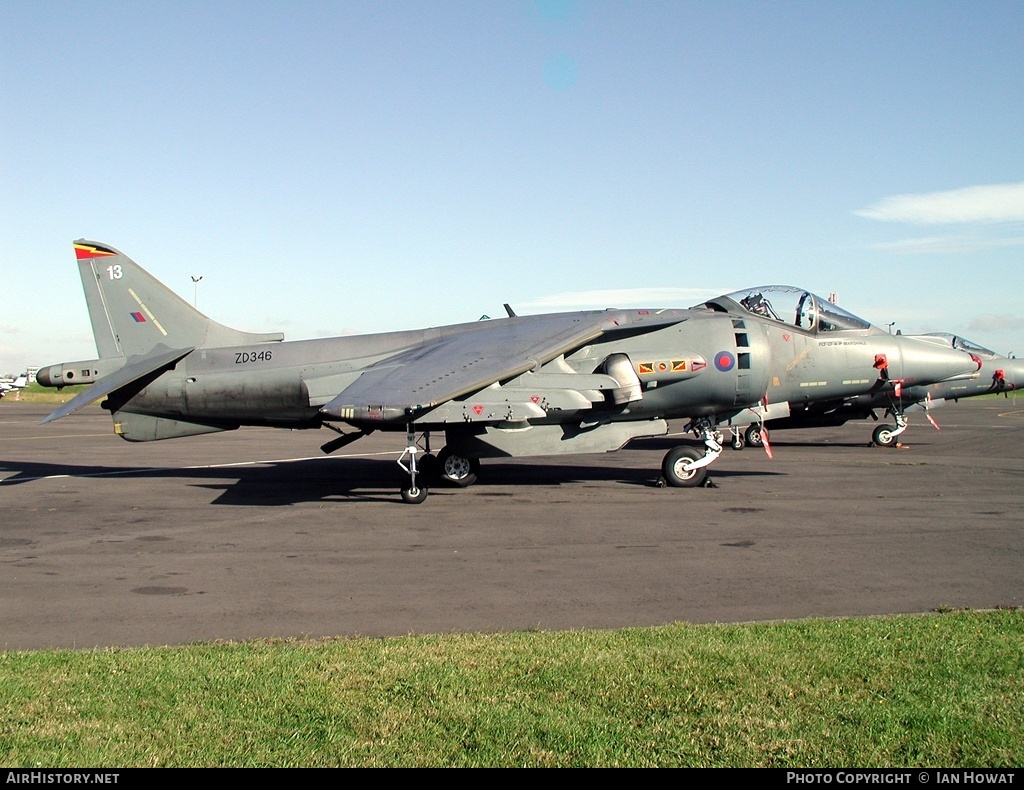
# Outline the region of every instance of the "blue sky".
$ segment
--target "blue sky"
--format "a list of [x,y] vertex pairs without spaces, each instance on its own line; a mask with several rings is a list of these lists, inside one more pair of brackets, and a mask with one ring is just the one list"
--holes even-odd
[[1024,53],[1024,4],[1019,2],[714,0],[709,2],[472,0],[101,2],[0,0],[1,228],[8,244],[0,275],[0,373],[95,355],[71,242],[81,237],[116,246],[219,322],[249,330],[283,330],[289,339],[411,328],[502,315],[505,301],[521,314],[611,306],[689,306],[715,294],[766,283],[792,283],[825,295],[834,290],[844,308],[882,326],[892,322],[904,332],[953,331],[998,352],[1024,354]]

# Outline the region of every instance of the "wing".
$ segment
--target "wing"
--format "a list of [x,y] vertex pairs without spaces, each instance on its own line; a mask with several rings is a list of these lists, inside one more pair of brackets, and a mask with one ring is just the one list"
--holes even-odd
[[447,402],[540,367],[551,360],[611,332],[648,331],[685,320],[688,310],[666,311],[605,311],[517,317],[462,326],[438,339],[390,357],[371,366],[355,381],[322,408],[324,415],[347,421],[402,421]]

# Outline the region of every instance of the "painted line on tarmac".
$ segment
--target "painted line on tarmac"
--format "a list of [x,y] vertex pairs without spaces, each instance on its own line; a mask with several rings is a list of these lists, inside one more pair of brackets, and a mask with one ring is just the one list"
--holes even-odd
[[66,439],[103,437],[113,435],[109,432],[94,434],[67,434],[40,436],[4,437],[0,437],[0,441],[6,442],[27,441],[43,440]]

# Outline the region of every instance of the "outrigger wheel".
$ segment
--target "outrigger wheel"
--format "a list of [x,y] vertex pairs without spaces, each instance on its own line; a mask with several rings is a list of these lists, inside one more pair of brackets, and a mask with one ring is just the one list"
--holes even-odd
[[[428,489],[417,481],[418,476],[422,477],[422,473],[418,468],[416,455],[422,452],[416,444],[414,431],[412,423],[407,423],[407,446],[397,461],[398,465],[409,475],[409,480],[401,487],[401,497],[406,504],[419,504],[425,501],[428,495]],[[408,457],[408,465],[404,462]]]
[[410,483],[403,486],[401,490],[401,494],[403,501],[409,504],[419,504],[425,501],[428,495],[428,489],[415,484]]

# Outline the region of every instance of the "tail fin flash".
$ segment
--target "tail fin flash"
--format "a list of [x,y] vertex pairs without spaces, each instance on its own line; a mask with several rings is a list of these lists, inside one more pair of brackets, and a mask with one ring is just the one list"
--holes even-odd
[[249,333],[224,326],[202,314],[121,252],[107,245],[81,239],[75,242],[74,246],[96,343],[100,358],[129,357],[148,354],[158,345],[174,348],[222,347],[280,341],[284,336],[280,333]]

